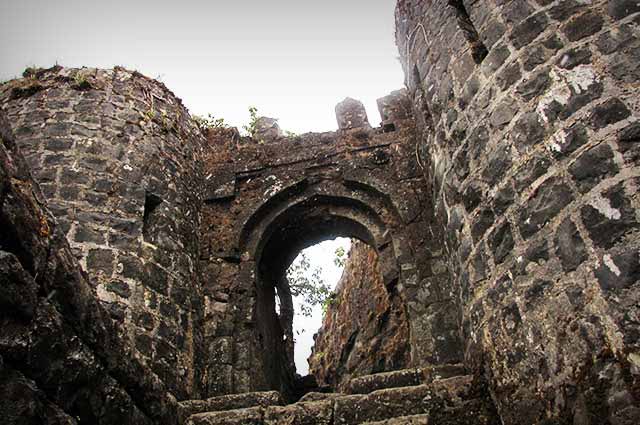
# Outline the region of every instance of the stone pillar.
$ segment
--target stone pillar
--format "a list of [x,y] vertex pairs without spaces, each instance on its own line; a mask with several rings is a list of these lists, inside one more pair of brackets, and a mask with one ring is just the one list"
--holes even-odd
[[255,140],[267,142],[276,140],[285,136],[284,135],[278,124],[278,120],[273,118],[263,117],[259,117],[256,123],[255,133],[251,135]]
[[384,132],[389,132],[397,130],[401,127],[403,122],[410,120],[408,124],[410,126],[416,125],[412,119],[411,101],[408,96],[408,91],[405,89],[395,91],[388,95],[377,100],[378,107],[382,121],[381,124]]
[[368,120],[366,111],[362,102],[351,98],[347,98],[337,105],[335,109],[339,128],[340,130],[363,129],[361,128],[369,129],[370,125]]

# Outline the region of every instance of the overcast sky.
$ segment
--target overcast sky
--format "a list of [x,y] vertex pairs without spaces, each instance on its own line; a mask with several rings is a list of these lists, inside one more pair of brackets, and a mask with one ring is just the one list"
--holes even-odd
[[283,129],[296,132],[332,130],[336,128],[334,105],[348,96],[362,100],[366,104],[371,124],[378,125],[380,121],[375,100],[403,86],[403,78],[394,43],[393,12],[396,0],[296,0],[248,1],[186,0],[169,2],[142,0],[0,0],[0,79],[4,80],[21,74],[25,67],[33,65],[47,67],[57,63],[64,66],[88,66],[109,68],[120,65],[160,79],[183,101],[192,113],[203,115],[212,113],[239,127],[249,121],[248,106],[255,105],[261,114],[278,118]]
[[[296,132],[336,130],[334,106],[348,96],[364,101],[372,126],[380,123],[376,99],[402,87],[403,77],[394,40],[394,0],[289,0],[253,1],[185,0],[168,2],[143,0],[0,0],[0,81],[19,76],[27,66],[49,67],[55,64],[109,68],[119,65],[161,80],[181,99],[193,114],[204,115],[209,113],[239,127],[249,121],[248,106],[257,106],[260,114],[278,118],[283,129]],[[296,329],[306,331],[297,337],[296,361],[299,371],[304,375],[314,333],[320,325],[321,314],[317,312],[312,319],[296,317]],[[332,264],[335,242],[323,248],[312,249],[309,259],[326,270],[325,281],[335,285],[341,273]]]

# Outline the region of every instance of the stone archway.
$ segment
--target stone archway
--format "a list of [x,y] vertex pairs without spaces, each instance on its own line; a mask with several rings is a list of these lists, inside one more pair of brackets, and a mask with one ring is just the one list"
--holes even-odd
[[[259,343],[262,349],[262,362],[266,379],[270,388],[278,388],[285,394],[293,392],[295,367],[293,363],[294,348],[292,327],[294,313],[291,295],[286,277],[286,270],[298,253],[305,248],[324,240],[340,236],[358,239],[368,244],[378,252],[383,267],[383,279],[388,290],[395,292],[404,286],[399,280],[399,260],[394,249],[393,239],[399,228],[400,218],[373,189],[364,185],[357,189],[351,188],[341,179],[311,182],[304,180],[283,191],[289,195],[277,194],[263,205],[247,223],[241,242],[242,261],[249,263],[257,292],[256,299],[256,324]],[[280,313],[276,314],[274,298],[277,293],[280,299]],[[404,294],[396,295],[404,299]]]
[[289,394],[293,375],[290,300],[285,302],[279,318],[275,312],[274,298],[277,288],[283,296],[288,292],[284,271],[300,250],[329,237],[344,236],[356,238],[368,244],[378,252],[384,284],[405,300],[421,300],[403,304],[409,324],[411,364],[458,362],[461,357],[454,292],[447,286],[449,276],[443,260],[441,232],[436,228],[424,179],[415,150],[413,121],[406,113],[406,98],[400,92],[380,101],[385,126],[372,130],[360,102],[349,100],[337,107],[340,131],[289,137],[262,135],[260,140],[241,137],[231,130],[211,131],[205,157],[206,195],[201,224],[201,268],[203,276],[203,352],[205,393],[212,395],[266,389],[277,389]]

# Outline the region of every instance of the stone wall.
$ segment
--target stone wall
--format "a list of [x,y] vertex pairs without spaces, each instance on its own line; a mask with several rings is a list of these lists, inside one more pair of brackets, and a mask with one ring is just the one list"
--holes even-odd
[[314,337],[315,342],[312,354],[309,359],[310,371],[316,378],[319,384],[340,390],[350,378],[386,371],[403,369],[410,365],[409,325],[407,321],[405,304],[396,291],[389,291],[384,284],[376,250],[360,241],[353,241],[344,270],[327,310],[322,327]]
[[140,360],[127,340],[121,339],[109,314],[99,302],[87,276],[74,257],[65,236],[65,229],[46,208],[43,194],[31,176],[27,164],[18,147],[4,113],[0,111],[0,249],[0,413],[4,424],[67,424],[88,423],[109,425],[122,424],[177,424],[177,403],[160,381]]
[[[434,242],[430,201],[415,152],[414,129],[409,100],[403,90],[379,101],[384,120],[383,127],[371,128],[361,103],[349,99],[338,107],[340,129],[336,132],[312,133],[289,137],[265,134],[261,140],[242,137],[232,129],[213,129],[208,132],[209,146],[204,161],[205,191],[202,225],[201,264],[205,314],[203,323],[204,349],[207,354],[204,382],[209,395],[266,388],[280,389],[286,396],[292,394],[294,365],[291,323],[293,316],[285,270],[301,249],[325,239],[340,236],[357,238],[374,247],[379,253],[382,278],[391,293],[398,294],[407,316],[411,364],[455,362],[461,360],[461,346],[457,330],[457,318],[447,284],[436,284],[447,277],[441,244]],[[280,314],[276,314],[274,299],[276,291],[281,302]],[[430,292],[419,286],[423,280],[434,285]]]
[[195,397],[199,392],[195,361],[198,333],[193,331],[200,309],[197,273],[198,245],[196,234],[199,222],[201,176],[199,172],[200,158],[205,141],[179,100],[160,83],[126,70],[67,69],[57,67],[47,70],[27,70],[24,78],[0,85],[0,103],[7,113],[16,135],[16,141],[26,158],[61,231],[67,238],[75,256],[86,272],[100,299],[124,336],[133,344],[140,355],[179,398]]
[[504,424],[538,423],[633,424],[640,419],[639,264],[640,235],[639,152],[640,8],[636,1],[572,1],[530,0],[421,1],[399,0],[396,12],[397,40],[421,135],[418,151],[425,164],[439,226],[446,230],[445,246],[452,282],[462,313],[459,327],[464,338],[466,366],[487,376]]

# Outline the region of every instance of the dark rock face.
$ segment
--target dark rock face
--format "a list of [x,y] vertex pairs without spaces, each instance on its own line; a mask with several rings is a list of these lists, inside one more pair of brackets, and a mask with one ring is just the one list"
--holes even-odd
[[[628,29],[638,22],[638,5],[633,2],[521,1],[462,1],[471,25],[488,49],[488,55],[480,65],[470,60],[466,30],[457,18],[460,6],[447,1],[399,1],[396,12],[396,34],[405,74],[420,76],[418,83],[409,85],[437,217],[441,227],[447,229],[444,246],[453,283],[449,290],[458,294],[466,366],[487,374],[493,396],[504,424],[573,423],[631,424],[640,420],[637,319],[640,289],[637,272],[638,226],[637,174],[639,167],[636,145],[640,108],[634,66],[637,62],[638,31]],[[451,193],[450,187],[461,187],[461,196]],[[461,140],[457,128],[466,129]]]
[[312,355],[309,360],[310,371],[316,378],[319,384],[340,389],[346,381],[353,377],[391,370],[403,369],[410,364],[409,327],[403,302],[399,298],[396,288],[385,287],[376,252],[370,247],[361,242],[354,242],[343,275],[336,289],[337,293],[328,308],[322,328],[316,336]]
[[26,161],[20,152],[4,114],[0,110],[0,180],[2,187],[0,202],[0,225],[3,230],[0,237],[0,349],[0,415],[6,423],[74,424],[79,423],[114,424],[177,424],[177,404],[162,383],[137,357],[128,341],[120,338],[116,328],[106,309],[99,302],[87,276],[72,253],[61,226],[45,207],[44,196],[30,174]]
[[[103,305],[118,324],[118,328],[144,360],[179,398],[198,392],[195,361],[197,336],[193,327],[199,316],[200,306],[193,303],[200,291],[195,268],[198,255],[196,232],[200,201],[198,160],[204,140],[177,99],[162,84],[122,69],[104,70],[54,68],[38,72],[37,76],[7,83],[0,88],[0,101],[8,114],[16,134],[16,143],[25,155],[49,207]],[[37,84],[41,89],[35,94],[14,99],[11,95],[19,86]]]

